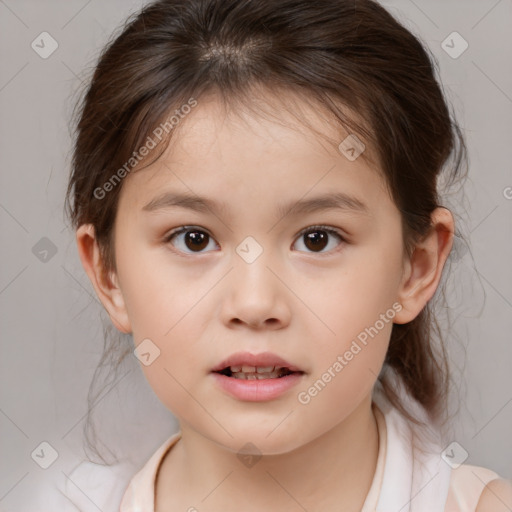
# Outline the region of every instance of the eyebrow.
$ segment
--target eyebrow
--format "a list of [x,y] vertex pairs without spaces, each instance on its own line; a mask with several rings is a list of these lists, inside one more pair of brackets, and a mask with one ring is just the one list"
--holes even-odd
[[[290,214],[305,214],[334,209],[359,213],[365,215],[370,215],[369,209],[359,198],[343,193],[340,192],[336,193],[329,193],[308,199],[303,199],[280,205],[276,208],[276,213],[280,218]],[[149,212],[176,207],[187,209],[198,212],[203,213],[211,212],[216,213],[221,213],[227,209],[226,203],[220,203],[208,198],[186,193],[166,192],[153,199],[142,208],[143,211]]]

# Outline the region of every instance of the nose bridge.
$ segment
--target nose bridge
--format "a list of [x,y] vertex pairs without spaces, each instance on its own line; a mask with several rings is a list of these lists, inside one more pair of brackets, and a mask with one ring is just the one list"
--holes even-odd
[[261,244],[253,236],[247,236],[235,249],[235,253],[233,257],[233,269],[230,276],[227,293],[224,295],[222,308],[224,320],[228,322],[242,322],[252,325],[260,325],[271,320],[271,323],[287,323],[289,319],[289,306],[286,301],[286,289],[275,274],[280,266],[276,259],[277,252],[266,246],[263,240]]
[[268,242],[260,239],[260,243],[252,236],[247,236],[235,249],[236,255],[233,260],[234,270],[235,292],[239,291],[245,293],[249,292],[248,297],[258,298],[260,300],[268,300],[275,293],[275,276],[270,272],[269,267],[275,266],[273,251]]

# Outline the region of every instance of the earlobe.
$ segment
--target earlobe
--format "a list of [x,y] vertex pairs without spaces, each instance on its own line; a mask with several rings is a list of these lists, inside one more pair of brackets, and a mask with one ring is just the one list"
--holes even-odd
[[401,304],[403,309],[396,315],[394,322],[400,324],[408,323],[414,319],[421,311],[434,294],[439,284],[444,266],[453,244],[454,224],[453,216],[448,209],[440,207],[433,211],[431,218],[431,227],[429,231],[416,245],[412,255],[405,263],[403,278],[400,288],[398,300]]
[[113,272],[108,272],[104,266],[95,234],[94,226],[91,224],[83,224],[77,229],[76,236],[77,246],[80,259],[85,270],[94,288],[97,295],[110,317],[112,322],[118,330],[124,333],[131,333],[132,329],[129,321],[123,296],[118,281],[117,275]]

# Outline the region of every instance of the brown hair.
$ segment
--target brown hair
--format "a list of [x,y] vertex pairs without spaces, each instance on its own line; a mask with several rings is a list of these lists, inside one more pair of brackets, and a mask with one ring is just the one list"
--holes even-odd
[[[436,59],[418,39],[374,0],[161,0],[149,4],[130,18],[103,50],[85,95],[79,105],[71,174],[65,204],[75,229],[83,223],[93,223],[107,269],[115,269],[112,231],[122,182],[114,184],[100,199],[95,192],[111,179],[115,170],[123,166],[175,109],[212,92],[229,105],[249,100],[257,85],[268,91],[292,91],[332,112],[332,120],[347,128],[376,150],[380,169],[402,217],[405,247],[409,254],[418,238],[426,234],[431,225],[430,213],[439,205],[437,184],[441,171],[445,170],[448,184],[459,177],[467,157],[463,136],[448,108],[436,74]],[[416,422],[401,402],[391,379],[391,373],[397,375],[410,395],[435,419],[445,410],[448,391],[448,365],[440,331],[429,303],[415,319],[406,325],[393,325],[389,349],[379,381],[392,403],[408,417]],[[158,148],[165,149],[173,134],[170,130]],[[360,115],[361,123],[346,114],[347,109]],[[158,159],[162,151],[152,153]]]

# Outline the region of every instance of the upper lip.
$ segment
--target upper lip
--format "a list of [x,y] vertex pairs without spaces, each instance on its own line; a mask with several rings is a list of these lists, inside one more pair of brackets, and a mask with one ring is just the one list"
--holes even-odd
[[290,371],[295,372],[304,372],[298,367],[290,363],[277,355],[270,352],[265,352],[257,354],[253,354],[248,352],[237,352],[227,358],[213,368],[211,372],[219,372],[230,366],[242,366],[265,367],[273,367],[286,368]]

